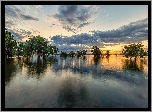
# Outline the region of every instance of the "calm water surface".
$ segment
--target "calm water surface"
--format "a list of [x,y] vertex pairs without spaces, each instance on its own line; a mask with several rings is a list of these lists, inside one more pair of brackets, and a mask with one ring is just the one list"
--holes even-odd
[[33,59],[19,58],[5,59],[5,108],[147,108],[148,106],[148,58],[136,60],[138,61],[136,62],[133,60],[129,60],[121,56],[115,56],[105,57],[98,60],[94,59],[92,55],[87,55],[82,58],[71,58],[61,59],[58,55],[45,58],[41,58],[33,57]]

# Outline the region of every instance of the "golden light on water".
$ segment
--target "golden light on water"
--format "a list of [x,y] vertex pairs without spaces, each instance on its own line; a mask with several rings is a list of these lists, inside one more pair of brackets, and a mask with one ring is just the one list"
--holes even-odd
[[[143,70],[147,75],[148,73],[148,57],[143,58],[139,59],[139,57],[136,61],[136,63],[134,59],[134,58],[130,60],[129,58],[124,57],[120,55],[116,56],[115,55],[111,55],[108,57],[105,56],[99,60],[99,62],[102,68],[111,69],[119,71],[125,68],[125,67],[127,68],[129,66],[131,70],[131,67],[135,67],[140,69]],[[93,55],[89,55],[88,57],[87,55],[87,62],[86,60],[87,66],[89,66],[93,65],[97,62],[94,61],[94,57]]]

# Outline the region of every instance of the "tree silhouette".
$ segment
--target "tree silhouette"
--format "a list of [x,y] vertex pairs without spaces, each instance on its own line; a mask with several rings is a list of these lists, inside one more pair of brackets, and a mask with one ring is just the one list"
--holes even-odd
[[95,57],[96,57],[100,58],[102,54],[101,51],[97,46],[93,46],[91,50],[91,51],[94,56]]

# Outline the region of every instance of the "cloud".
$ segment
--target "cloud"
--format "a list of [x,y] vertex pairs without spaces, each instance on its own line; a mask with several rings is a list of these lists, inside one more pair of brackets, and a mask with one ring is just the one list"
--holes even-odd
[[[27,9],[28,8],[34,12],[36,14],[42,13],[43,6],[41,5],[27,5]],[[40,11],[40,12],[39,13],[39,11]]]
[[[126,42],[124,43],[131,42],[139,42],[143,40],[148,39],[148,18],[134,22],[131,23],[127,25],[125,25],[115,30],[107,31],[104,32],[100,31],[93,31],[93,36],[95,36],[101,39],[102,41],[107,42]],[[131,38],[128,38],[129,37]]]
[[16,24],[12,22],[14,21],[5,21],[5,27],[7,28],[11,28],[15,26]]
[[20,15],[20,17],[24,20],[32,20],[39,21],[39,19],[37,18],[32,17],[28,15]]
[[31,31],[27,31],[23,29],[7,29],[7,31],[11,32],[11,33],[14,37],[14,39],[18,41],[19,40],[21,40],[28,37],[29,36],[31,36],[32,32]]
[[[31,20],[35,21],[39,21],[39,19],[31,16],[30,15],[26,15],[26,12],[27,10],[23,8],[17,8],[17,6],[11,5],[5,5],[5,28],[12,33],[13,36],[14,34],[14,39],[19,40],[19,39],[28,38],[26,37],[31,36],[32,32],[23,30],[24,29],[17,29],[17,25],[20,24],[20,25],[25,23],[24,22],[24,21],[28,21]],[[35,6],[36,9],[41,8],[41,6]]]
[[23,23],[23,20],[32,20],[37,21],[40,19],[36,18],[35,18],[29,15],[25,15],[26,10],[25,9],[23,10],[20,9],[15,6],[11,5],[6,5],[5,8],[5,21],[7,25],[8,23],[8,21],[12,21],[12,24],[17,24],[15,25]]
[[[110,43],[108,42],[115,43],[127,43],[140,42],[148,39],[148,18],[134,22],[131,23],[127,25],[125,25],[115,30],[101,31],[91,31],[90,30],[91,34],[86,33],[82,33],[78,35],[74,35],[70,37],[63,37],[60,35],[53,36],[51,39],[53,43],[52,44],[59,46],[64,46],[64,48],[65,49],[66,49],[66,46],[69,50],[71,46],[74,48],[75,47],[75,49],[79,47],[86,48],[86,47],[95,45],[99,46],[108,45],[105,43]],[[62,49],[63,47],[59,47]],[[75,45],[76,46],[72,46],[73,45]]]
[[85,26],[90,24],[93,23],[89,21],[94,20],[98,12],[98,6],[90,5],[92,6],[76,5],[60,5],[58,9],[58,13],[53,15],[48,15],[48,21],[52,21],[55,20],[59,22],[63,27],[65,29],[74,33],[78,32],[80,28],[85,27]]

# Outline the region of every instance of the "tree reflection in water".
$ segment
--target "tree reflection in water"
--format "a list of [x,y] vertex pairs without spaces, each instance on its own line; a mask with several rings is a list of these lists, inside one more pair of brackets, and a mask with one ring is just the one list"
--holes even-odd
[[94,55],[93,60],[95,64],[95,65],[99,63],[101,58],[100,56],[95,56]]
[[9,83],[14,76],[17,69],[17,63],[16,63],[14,58],[6,58],[5,61],[5,84],[9,84]]
[[72,108],[83,107],[87,107],[87,101],[88,97],[87,88],[86,89],[85,84],[82,84],[84,83],[80,81],[75,79],[76,78],[73,78],[69,76],[67,76],[67,77],[62,83],[60,88],[58,92],[58,104],[59,104],[57,108],[59,107],[62,108]]
[[122,60],[123,64],[122,67],[123,65],[123,69],[134,71],[140,71],[140,72],[144,70],[144,65],[147,65],[147,63],[145,59],[140,59],[136,60],[132,59],[124,59],[126,60]]
[[56,56],[50,56],[48,59],[48,60],[50,64],[50,66],[51,66],[59,61],[57,60]]
[[[111,55],[109,58],[109,64],[106,58],[95,58],[89,55],[85,57],[87,58],[82,57],[77,60],[77,57],[73,58],[68,57],[65,59],[61,59],[60,56],[51,56],[47,58],[36,57],[32,59],[28,58],[5,59],[5,83],[9,83],[13,77],[13,81],[8,88],[8,85],[5,86],[7,90],[6,93],[6,98],[5,96],[7,108],[10,104],[15,107],[24,107],[26,102],[27,105],[31,103],[36,102],[36,106],[41,108],[45,107],[58,108],[83,108],[92,106],[93,107],[98,106],[96,107],[101,107],[100,104],[104,107],[110,107],[119,106],[121,102],[124,107],[130,104],[138,108],[140,104],[142,104],[136,96],[133,96],[134,91],[138,93],[138,91],[143,90],[145,95],[144,97],[147,98],[147,81],[144,76],[144,71],[147,66],[147,59],[142,59],[134,61],[135,60],[128,60],[123,57],[119,56],[117,58]],[[144,99],[143,103],[146,108],[147,105],[147,99]],[[41,80],[39,84],[31,82],[38,81],[36,80]],[[20,73],[21,68],[24,71],[21,77]],[[118,92],[117,92],[111,88],[118,88]],[[25,95],[26,91],[32,96]],[[122,96],[122,90],[126,91]],[[25,99],[20,101],[15,99]],[[121,69],[112,69],[119,67]],[[13,74],[17,74],[14,78]],[[18,92],[17,90],[12,88],[18,88]],[[139,72],[133,72],[137,70]],[[117,99],[119,99],[120,103],[119,103]],[[32,104],[31,107],[35,107]],[[126,100],[121,100],[123,98]],[[117,103],[113,103],[113,101]],[[19,82],[17,81],[22,80]],[[30,98],[30,100],[27,99]]]
[[28,66],[27,69],[27,74],[29,77],[33,77],[38,79],[42,79],[43,75],[44,77],[45,71],[47,68],[47,63],[46,58],[41,58],[39,55],[34,63],[33,58],[32,59],[28,58],[26,58],[24,59],[24,63]]
[[106,58],[108,63],[109,63],[109,59],[110,55],[107,55]]

